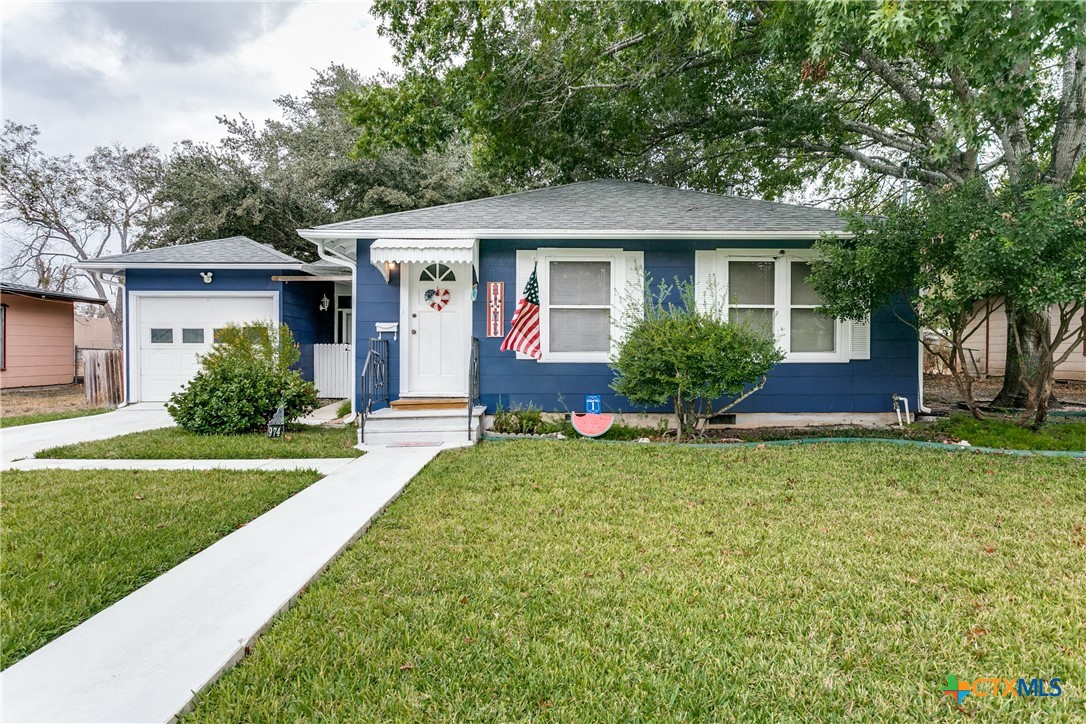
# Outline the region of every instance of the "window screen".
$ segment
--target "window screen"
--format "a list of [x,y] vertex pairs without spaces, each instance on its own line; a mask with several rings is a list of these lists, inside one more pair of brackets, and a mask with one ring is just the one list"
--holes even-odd
[[549,267],[549,348],[552,353],[605,352],[610,350],[611,307],[612,301],[611,261],[551,261]]
[[806,352],[835,352],[835,323],[833,318],[817,313],[814,309],[821,304],[821,299],[808,282],[811,269],[809,262],[793,261],[791,265],[790,304],[790,351],[799,353]]

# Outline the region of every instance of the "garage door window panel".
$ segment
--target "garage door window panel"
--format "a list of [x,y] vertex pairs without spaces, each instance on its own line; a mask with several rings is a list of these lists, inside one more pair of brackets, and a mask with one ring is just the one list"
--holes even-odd
[[203,344],[205,337],[205,331],[201,328],[182,328],[182,343],[187,344]]
[[173,344],[173,328],[150,328],[150,340],[151,344]]

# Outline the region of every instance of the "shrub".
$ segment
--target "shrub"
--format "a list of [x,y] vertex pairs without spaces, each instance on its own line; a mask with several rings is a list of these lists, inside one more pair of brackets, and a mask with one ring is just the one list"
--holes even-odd
[[508,410],[503,409],[499,404],[494,414],[493,429],[497,432],[503,434],[543,434],[545,426],[542,415],[542,408],[530,404],[525,407],[516,406]]
[[201,434],[239,434],[263,429],[281,402],[284,406],[286,422],[292,421],[316,407],[316,390],[291,367],[298,359],[299,353],[288,327],[262,322],[241,327],[234,325],[217,331],[214,346],[201,360],[201,369],[191,381],[170,399],[167,409],[179,426],[186,430]]
[[678,282],[680,306],[667,302],[674,288],[661,284],[655,297],[650,293],[644,300],[642,317],[623,321],[625,334],[612,365],[617,375],[612,384],[613,389],[636,404],[659,405],[672,401],[677,422],[679,439],[697,430],[708,418],[725,412],[764,386],[767,372],[785,357],[769,331],[750,324],[730,323],[719,304],[703,309],[698,309],[693,285],[689,282]]
[[338,406],[336,412],[337,418],[343,418],[350,414],[352,410],[352,405],[350,400],[343,400]]

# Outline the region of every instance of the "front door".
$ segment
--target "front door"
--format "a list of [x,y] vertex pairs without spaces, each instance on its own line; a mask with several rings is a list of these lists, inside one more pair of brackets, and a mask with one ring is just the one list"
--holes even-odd
[[471,277],[469,264],[413,263],[406,266],[408,284],[406,290],[406,383],[403,394],[410,396],[466,396],[471,330]]

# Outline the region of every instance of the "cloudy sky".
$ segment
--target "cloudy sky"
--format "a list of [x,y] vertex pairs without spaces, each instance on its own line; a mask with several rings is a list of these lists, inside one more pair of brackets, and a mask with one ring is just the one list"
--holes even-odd
[[101,2],[28,3],[5,2],[0,6],[2,53],[2,118],[40,127],[40,145],[46,153],[86,155],[93,147],[118,141],[132,148],[151,142],[166,152],[180,139],[214,141],[222,137],[215,115],[241,115],[260,120],[276,115],[273,98],[305,91],[316,70],[336,61],[367,75],[395,68],[389,45],[378,33],[367,2]]

